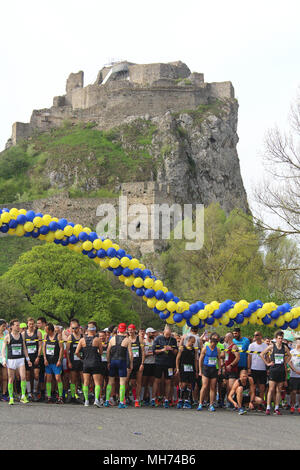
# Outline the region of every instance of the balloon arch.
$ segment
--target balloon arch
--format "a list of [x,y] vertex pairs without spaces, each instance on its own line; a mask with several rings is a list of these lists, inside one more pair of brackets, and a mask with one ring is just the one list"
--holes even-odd
[[285,329],[289,328],[300,331],[300,307],[293,308],[290,304],[277,305],[273,302],[263,304],[259,299],[249,303],[245,300],[238,301],[226,300],[221,303],[214,301],[208,304],[201,301],[197,301],[191,304],[181,300],[166,288],[162,281],[158,279],[135,258],[128,254],[110,239],[99,236],[89,228],[69,222],[63,218],[59,219],[46,214],[36,213],[32,210],[2,208],[0,212],[0,232],[21,237],[30,237],[64,246],[73,251],[87,256],[102,268],[110,270],[122,282],[144,300],[149,308],[163,320],[170,324],[176,324],[181,327],[185,325],[203,328],[207,325],[215,327],[222,325],[230,328],[235,324],[241,325],[254,324],[263,325]]

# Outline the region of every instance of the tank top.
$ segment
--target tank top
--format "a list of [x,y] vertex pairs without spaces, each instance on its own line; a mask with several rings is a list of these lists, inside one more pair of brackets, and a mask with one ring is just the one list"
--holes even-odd
[[56,334],[54,338],[54,339],[51,340],[48,336],[48,335],[45,336],[46,350],[46,360],[47,360],[49,364],[55,364],[58,362],[59,356],[60,351],[59,342],[57,338],[58,334]]
[[18,359],[23,358],[25,357],[23,343],[23,338],[21,334],[19,334],[19,338],[15,339],[11,333],[9,333],[10,337],[10,341],[8,345],[7,346],[7,358],[10,359]]
[[127,354],[127,347],[121,346],[121,344],[126,337],[125,335],[116,335],[116,343],[115,345],[111,347],[110,354],[110,360],[125,360],[126,362]]
[[132,352],[133,356],[133,367],[141,363],[142,358],[142,354],[139,337],[137,336],[135,341],[131,343]]
[[106,366],[107,362],[107,353],[108,343],[104,342],[103,344],[102,342],[102,347],[101,362],[105,363]]
[[270,369],[277,369],[275,370],[281,369],[285,370],[285,365],[284,361],[285,357],[285,347],[286,346],[282,345],[282,349],[278,349],[275,342],[273,346],[273,350],[271,353],[271,361],[274,362],[274,366],[271,366]]
[[181,371],[186,372],[194,372],[195,370],[195,351],[194,347],[190,349],[185,346],[183,346],[183,348],[180,359],[180,363],[179,366]]
[[153,352],[153,342],[155,341],[148,341],[146,338],[145,343],[145,359],[144,363],[147,364],[155,364],[155,358],[154,354],[152,354],[148,356],[146,356],[147,353],[152,352]]
[[84,367],[89,368],[98,368],[101,363],[101,357],[98,350],[98,346],[93,346],[93,342],[95,338],[95,336],[86,336],[85,339],[86,346],[84,347],[83,348],[83,361]]
[[207,344],[203,363],[205,366],[212,367],[216,367],[217,365],[218,352],[218,348],[216,347],[212,350]]
[[80,358],[74,354],[77,348],[79,342],[83,335],[80,335],[80,339],[76,339],[72,333],[70,342],[71,341],[70,345],[69,354],[70,360],[72,364],[76,361],[80,361]]
[[243,387],[243,396],[250,396],[250,382],[248,377],[245,385],[243,385],[240,379],[238,379],[239,385]]
[[[231,344],[227,349],[227,351],[225,351],[225,366],[227,367],[235,360],[235,356],[232,351],[232,348],[237,345],[233,344]],[[231,368],[231,372],[238,372],[238,363],[233,367]]]
[[29,336],[27,332],[27,330],[25,330],[25,344],[27,349],[28,355],[30,358],[31,362],[37,358],[39,345],[38,333],[37,330],[35,330],[32,336]]

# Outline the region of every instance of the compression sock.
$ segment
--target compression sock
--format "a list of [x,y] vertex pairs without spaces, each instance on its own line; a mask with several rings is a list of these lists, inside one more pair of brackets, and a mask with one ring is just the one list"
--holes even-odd
[[144,393],[145,389],[144,387],[141,387],[140,400],[141,401],[143,401],[144,397]]
[[82,390],[84,395],[85,401],[88,401],[88,397],[89,393],[88,386],[84,385],[82,385]]
[[113,386],[109,384],[107,385],[106,394],[106,401],[109,401],[111,393],[112,387]]
[[8,383],[8,389],[9,397],[12,398],[13,398],[14,392],[14,388],[13,383]]
[[26,390],[29,395],[31,392],[31,383],[32,382],[28,381],[26,383]]
[[100,396],[101,389],[100,385],[95,385],[95,399],[98,400],[99,400]]
[[57,386],[58,388],[58,396],[61,398],[63,394],[63,384],[62,382],[58,382]]
[[125,384],[121,385],[120,383],[120,403],[123,403],[125,398],[125,388],[126,388]]
[[153,387],[151,386],[149,386],[149,399],[151,402],[152,398],[152,393]]
[[34,378],[33,391],[35,393],[37,393],[38,389],[38,382],[39,384],[38,380],[35,380]]
[[136,389],[134,388],[132,388],[132,394],[135,401],[136,401]]
[[51,398],[51,392],[52,386],[51,382],[46,382],[46,387],[47,397],[50,398]]
[[26,388],[27,384],[26,381],[21,381],[21,393],[23,398],[26,394]]
[[72,398],[75,398],[76,387],[74,383],[73,385],[71,382],[70,387],[70,389]]
[[182,400],[183,399],[184,391],[181,387],[179,390],[179,400]]

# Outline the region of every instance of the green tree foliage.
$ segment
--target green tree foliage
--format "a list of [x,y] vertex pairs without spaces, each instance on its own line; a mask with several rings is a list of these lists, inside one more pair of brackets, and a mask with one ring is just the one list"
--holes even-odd
[[[0,304],[1,315],[8,319],[8,316],[17,316],[24,318],[28,314],[35,316],[44,315],[49,320],[62,324],[67,324],[73,316],[77,318],[84,324],[90,319],[97,321],[99,327],[105,327],[113,323],[116,324],[122,321],[139,324],[138,314],[131,309],[131,293],[124,289],[113,289],[108,279],[92,261],[83,256],[70,251],[63,247],[49,244],[41,246],[36,246],[31,251],[24,253],[9,271],[0,278],[0,292],[2,300]],[[13,315],[5,307],[13,301],[14,308]]]

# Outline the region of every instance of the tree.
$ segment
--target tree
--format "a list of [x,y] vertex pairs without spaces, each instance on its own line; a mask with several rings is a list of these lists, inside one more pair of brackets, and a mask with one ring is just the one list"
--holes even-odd
[[13,316],[17,314],[24,316],[25,312],[35,317],[43,315],[49,320],[59,324],[68,324],[71,318],[76,317],[84,324],[90,319],[95,320],[101,328],[124,321],[139,324],[139,316],[131,307],[131,293],[123,289],[113,289],[109,280],[91,260],[80,254],[75,253],[61,246],[47,244],[42,246],[36,246],[30,251],[23,254],[15,264],[0,279],[0,288],[7,288],[5,299],[15,298],[16,290],[18,294],[18,300],[15,306],[16,310]]
[[256,220],[260,226],[275,233],[279,236],[288,235],[300,235],[300,148],[299,144],[300,130],[300,90],[295,103],[292,107],[289,120],[289,132],[285,133],[281,131],[276,127],[268,131],[265,139],[263,155],[264,166],[271,178],[267,179],[254,190],[255,199],[259,209],[270,214],[274,218],[282,224],[279,228],[270,221],[266,221],[266,217],[256,214]]

